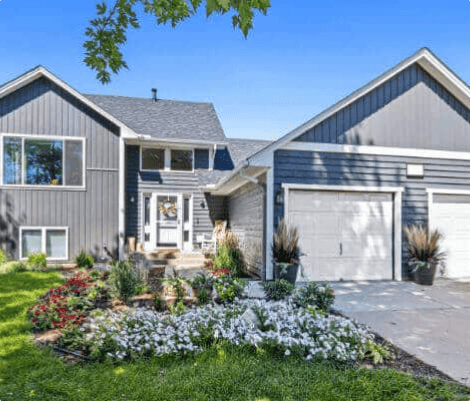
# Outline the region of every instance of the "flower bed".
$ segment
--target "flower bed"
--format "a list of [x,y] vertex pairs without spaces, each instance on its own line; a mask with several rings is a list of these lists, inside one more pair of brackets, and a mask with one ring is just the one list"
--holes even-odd
[[87,312],[92,307],[92,303],[84,296],[92,284],[93,278],[87,273],[80,272],[69,279],[63,284],[52,288],[42,295],[36,303],[28,308],[28,316],[34,329],[40,330],[47,329],[61,329],[73,325],[79,325],[84,322]]
[[287,356],[294,354],[309,360],[317,358],[326,358],[344,361],[355,360],[366,352],[365,345],[373,336],[364,328],[347,319],[336,316],[328,316],[310,309],[299,308],[291,298],[286,301],[273,302],[262,300],[237,300],[233,304],[219,305],[207,305],[206,307],[190,309],[178,316],[165,313],[160,313],[147,309],[138,309],[125,312],[113,313],[109,312],[95,317],[88,317],[84,325],[79,329],[70,330],[62,339],[64,345],[87,349],[92,359],[133,359],[144,356],[201,351],[206,346],[218,340],[224,340],[236,345],[246,345],[264,348],[273,352]]

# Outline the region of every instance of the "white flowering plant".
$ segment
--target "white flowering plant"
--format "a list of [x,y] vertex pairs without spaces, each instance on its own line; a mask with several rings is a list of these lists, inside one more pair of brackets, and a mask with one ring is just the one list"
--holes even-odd
[[210,304],[204,307],[189,309],[178,316],[142,308],[119,312],[106,312],[97,316],[91,315],[79,329],[62,337],[62,345],[86,350],[91,358],[97,360],[109,359],[113,360],[134,359],[146,356],[159,356],[171,354],[184,354],[202,351],[216,342],[227,342],[236,346],[247,346],[265,350],[284,357],[292,355],[299,356],[307,360],[322,359],[332,359],[342,361],[352,361],[365,354],[365,344],[374,337],[366,328],[348,319],[337,316],[327,316],[299,306],[290,298],[284,301],[248,300],[235,299],[232,304],[218,305]]

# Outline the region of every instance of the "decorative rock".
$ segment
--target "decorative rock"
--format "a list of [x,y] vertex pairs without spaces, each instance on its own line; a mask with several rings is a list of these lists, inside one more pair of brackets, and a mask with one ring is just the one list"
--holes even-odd
[[104,272],[109,272],[111,269],[111,265],[107,264],[95,264],[93,268],[99,271]]

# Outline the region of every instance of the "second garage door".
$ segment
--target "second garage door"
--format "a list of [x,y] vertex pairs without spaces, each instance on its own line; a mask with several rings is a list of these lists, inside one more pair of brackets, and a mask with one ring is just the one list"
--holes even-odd
[[457,195],[433,194],[430,220],[431,226],[440,230],[443,235],[443,249],[446,254],[445,267],[445,273],[448,278],[462,278],[470,277],[470,196],[466,195]]
[[393,195],[385,193],[344,192],[301,190],[289,190],[288,211],[288,223],[299,228],[301,252],[305,254],[301,260],[304,272],[309,280],[323,281],[350,280],[376,280],[393,278],[392,240],[393,236]]

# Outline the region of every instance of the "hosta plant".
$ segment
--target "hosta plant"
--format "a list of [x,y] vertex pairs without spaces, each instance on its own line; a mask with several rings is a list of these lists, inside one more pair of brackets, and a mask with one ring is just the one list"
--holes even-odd
[[295,294],[293,298],[296,303],[300,306],[304,308],[313,307],[317,308],[326,312],[330,309],[334,302],[335,298],[334,293],[331,287],[327,284],[323,286],[318,285],[318,283],[314,282],[309,282],[305,287],[301,287],[297,289]]

